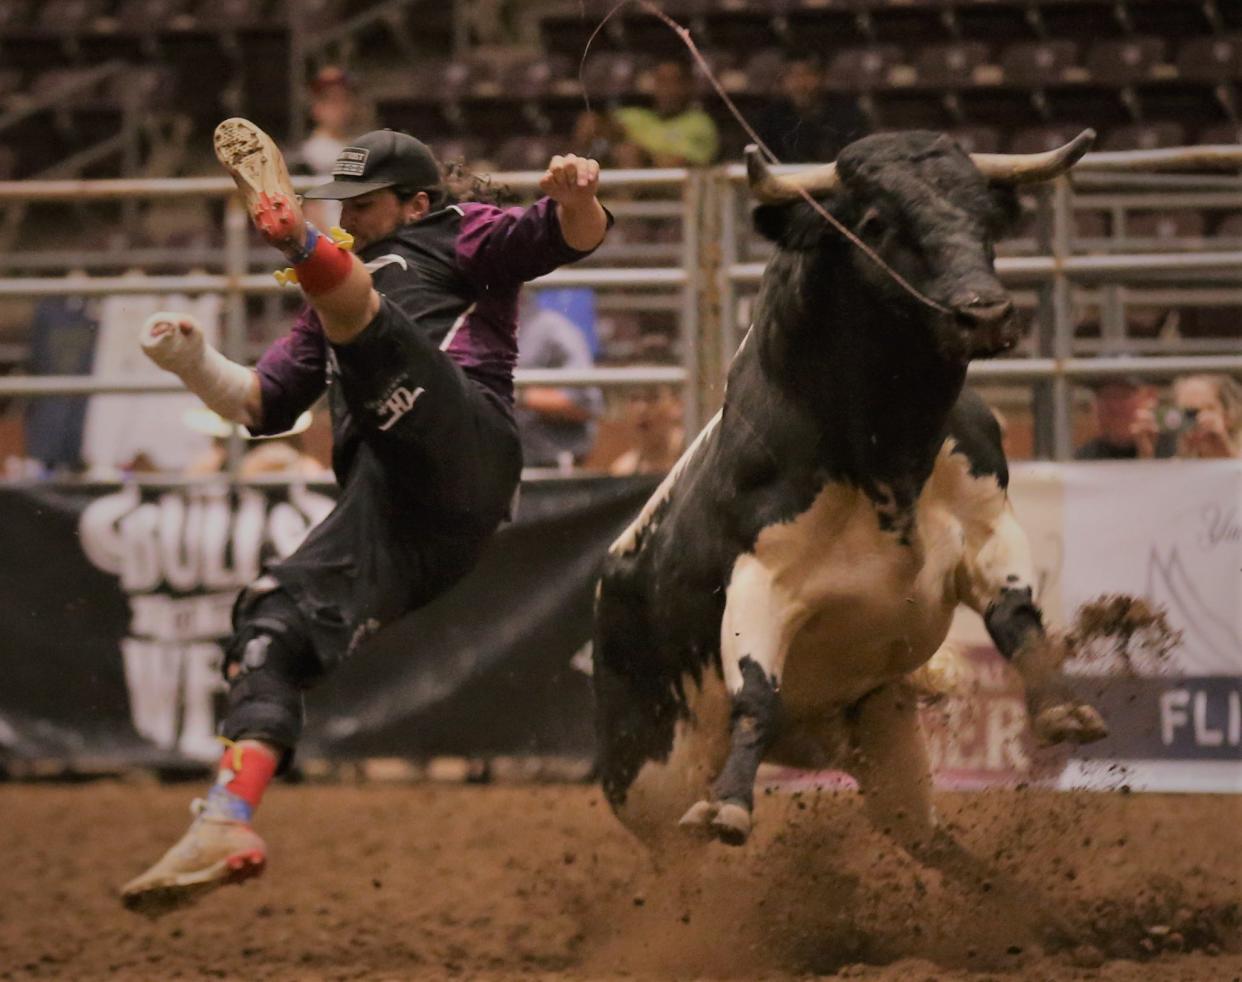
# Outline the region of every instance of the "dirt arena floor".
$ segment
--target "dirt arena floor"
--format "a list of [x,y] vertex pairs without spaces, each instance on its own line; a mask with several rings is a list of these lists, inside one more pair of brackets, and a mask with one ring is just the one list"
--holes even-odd
[[954,982],[1013,979],[1214,982],[1242,979],[1242,798],[1013,792],[940,797],[941,812],[973,851],[995,865],[996,877],[968,886],[917,865],[866,826],[854,794],[821,792],[761,798],[758,834],[744,850],[688,849],[678,868],[657,873],[609,814],[596,789],[577,786],[279,786],[270,791],[259,820],[272,852],[265,878],[208,896],[198,908],[151,921],[121,909],[114,891],[182,831],[192,788],[109,782],[70,786],[0,784],[0,978],[7,979],[538,979],[844,979]]

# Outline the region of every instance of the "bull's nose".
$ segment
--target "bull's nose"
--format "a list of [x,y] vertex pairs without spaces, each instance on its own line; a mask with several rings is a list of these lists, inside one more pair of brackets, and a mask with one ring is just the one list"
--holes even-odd
[[986,327],[1000,324],[1009,318],[1013,309],[1012,301],[1007,298],[1001,299],[987,299],[979,297],[973,297],[963,303],[954,303],[954,312],[958,318],[973,327]]

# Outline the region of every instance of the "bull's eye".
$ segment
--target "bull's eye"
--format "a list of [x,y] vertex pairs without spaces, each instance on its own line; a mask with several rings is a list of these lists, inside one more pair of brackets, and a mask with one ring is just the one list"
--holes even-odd
[[856,231],[862,237],[873,241],[881,237],[887,230],[887,226],[878,209],[870,207],[864,214],[857,226]]

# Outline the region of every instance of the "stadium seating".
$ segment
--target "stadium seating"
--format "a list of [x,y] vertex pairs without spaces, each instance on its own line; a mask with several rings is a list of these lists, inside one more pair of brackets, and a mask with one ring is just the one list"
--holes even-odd
[[[565,149],[585,91],[596,110],[650,99],[650,69],[659,57],[687,57],[679,38],[635,4],[620,10],[594,40],[583,65],[583,46],[616,0],[528,5],[549,11],[514,50],[488,46],[457,57],[453,4],[416,1],[355,37],[329,43],[320,32],[365,12],[381,0],[0,0],[0,115],[44,97],[50,105],[0,134],[0,179],[32,177],[120,131],[122,106],[134,102],[149,119],[184,118],[177,134],[200,152],[180,155],[187,168],[211,173],[210,132],[222,114],[245,113],[280,136],[289,133],[290,4],[308,32],[307,65],[344,62],[358,77],[378,124],[408,130],[427,140],[442,158],[500,170],[540,170],[552,154]],[[777,92],[788,51],[813,52],[823,60],[828,88],[859,105],[874,128],[913,127],[944,129],[970,152],[1037,152],[1061,145],[1089,125],[1099,131],[1102,149],[1154,148],[1187,142],[1242,143],[1242,0],[657,0],[670,16],[688,27],[726,90],[751,120]],[[1074,212],[1076,247],[1093,252],[1193,249],[1207,236],[1242,244],[1242,212],[1177,209],[1129,213],[1122,222],[1110,206]],[[678,262],[678,222],[630,215],[622,219],[597,261],[618,265]],[[1186,337],[1237,337],[1233,311],[1127,307],[1133,334],[1151,336],[1172,325]],[[720,125],[725,158],[735,160],[747,138],[700,75],[695,77],[699,98]],[[637,340],[652,325],[652,311],[607,312],[621,324],[604,360],[623,353],[628,332]],[[1010,255],[1036,252],[1036,219],[1029,194],[1018,235],[1001,246]],[[68,97],[56,96],[88,70],[120,61],[132,68]],[[90,177],[121,174],[120,153],[91,165]],[[1079,330],[1098,329],[1098,311]]]
[[20,29],[25,27],[30,17],[33,5],[25,0],[8,0],[0,6],[0,31],[11,31]]
[[1090,76],[1095,82],[1110,85],[1128,85],[1149,81],[1164,62],[1166,47],[1164,39],[1152,37],[1139,38],[1135,37],[1101,41],[1091,46],[1086,59],[1086,67]]
[[895,45],[880,45],[841,50],[829,62],[826,74],[826,83],[829,87],[842,91],[864,91],[887,87],[892,70],[905,62],[904,50]]
[[1037,89],[1063,81],[1078,65],[1080,46],[1076,40],[1061,39],[1057,40],[1015,43],[1004,50],[1000,60],[1004,77],[1008,82]]
[[[749,116],[776,90],[786,50],[812,50],[824,58],[829,88],[860,98],[875,127],[920,126],[951,130],[974,149],[1043,150],[1088,124],[1100,131],[1105,148],[1164,146],[1187,140],[1237,141],[1242,107],[1242,4],[1138,0],[663,0],[668,15],[691,27],[713,70]],[[287,0],[5,0],[0,9],[0,102],[54,91],[80,69],[120,58],[142,69],[74,99],[74,104],[119,105],[124,95],[155,111],[178,110],[193,119],[192,140],[202,141],[221,112],[247,112],[278,131],[287,124]],[[405,13],[418,57],[368,41],[368,62],[357,66],[384,122],[509,163],[540,157],[548,136],[566,138],[585,88],[596,107],[646,99],[647,72],[656,58],[683,54],[679,39],[637,6],[621,9],[597,37],[578,77],[583,46],[612,3],[592,0],[581,10],[549,11],[539,26],[544,49],[447,59],[443,5],[411,4]],[[299,14],[312,31],[363,11],[379,0],[299,0]],[[722,125],[723,145],[733,154],[746,139],[700,77],[699,94]],[[20,174],[39,162],[19,150]],[[203,86],[203,77],[226,80],[221,85]]]
[[769,96],[778,91],[781,74],[785,58],[785,52],[779,48],[765,48],[757,51],[746,60],[742,72],[746,91],[759,96]]
[[582,83],[586,90],[593,98],[606,99],[617,99],[636,94],[639,89],[639,77],[650,60],[641,55],[624,52],[605,52],[591,53],[582,67]]
[[1177,66],[1180,75],[1187,79],[1211,82],[1231,82],[1242,78],[1242,35],[1193,38],[1182,44],[1178,51]]
[[1171,121],[1156,123],[1139,123],[1115,128],[1103,135],[1099,145],[1101,149],[1118,151],[1141,149],[1153,149],[1183,145],[1187,142],[1186,130],[1180,123]]
[[511,138],[501,145],[494,160],[503,170],[540,170],[547,166],[549,160],[554,153],[563,152],[560,141],[553,137],[545,136],[520,136]]
[[990,46],[983,42],[975,41],[942,45],[933,45],[923,49],[916,62],[917,77],[920,83],[947,88],[955,88],[972,85],[976,80],[976,73],[990,61]]
[[119,29],[141,33],[149,33],[159,30],[162,25],[172,25],[176,18],[187,17],[190,6],[189,0],[125,0],[118,9],[115,18]]
[[967,153],[995,153],[1001,151],[1001,135],[998,129],[990,127],[975,126],[953,128],[949,133]]
[[36,25],[43,29],[60,33],[70,34],[85,31],[97,17],[103,15],[108,8],[105,0],[47,0],[38,7]]

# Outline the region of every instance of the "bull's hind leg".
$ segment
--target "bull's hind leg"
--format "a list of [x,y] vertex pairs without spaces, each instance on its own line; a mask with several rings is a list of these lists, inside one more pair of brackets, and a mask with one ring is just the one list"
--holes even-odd
[[645,592],[633,589],[624,557],[610,557],[611,569],[607,570],[597,593],[593,661],[598,768],[604,794],[618,819],[647,846],[658,851],[667,839],[676,837],[676,820],[688,806],[703,795],[725,758],[728,735],[728,698],[719,674],[706,664],[697,675],[685,672],[650,629]]
[[851,737],[852,750],[850,769],[859,784],[868,818],[876,828],[891,836],[908,851],[917,856],[930,845],[937,829],[932,801],[932,777],[929,758],[918,718],[917,695],[902,681],[884,686],[868,695],[854,707]]
[[621,676],[604,665],[596,665],[595,680],[599,727],[599,762],[605,795],[619,820],[659,857],[665,850],[685,848],[677,832],[677,820],[691,804],[707,794],[713,776],[722,768],[728,749],[729,699],[719,675],[708,668],[700,681],[684,677],[677,692],[670,684],[658,693],[640,676]]
[[851,737],[852,751],[849,768],[859,784],[864,800],[864,809],[872,825],[889,836],[917,860],[956,878],[977,885],[997,878],[996,871],[982,863],[937,822],[932,798],[933,780],[927,749],[919,720],[917,694],[906,681],[891,683],[869,694],[854,707]]
[[854,708],[851,738],[853,755],[849,767],[859,784],[868,818],[876,828],[890,836],[918,861],[977,892],[986,894],[1011,918],[1029,922],[1050,939],[1063,939],[1071,936],[1055,908],[1036,889],[1018,881],[971,852],[937,821],[932,801],[933,779],[918,714],[917,695],[907,682],[897,682],[872,692]]
[[780,713],[779,681],[790,645],[806,616],[782,590],[756,556],[746,555],[737,560],[728,589],[721,633],[721,663],[730,700],[729,753],[711,788],[711,796],[700,799],[683,815],[679,825],[693,835],[715,838],[731,845],[743,845],[750,833],[757,768],[777,735]]

